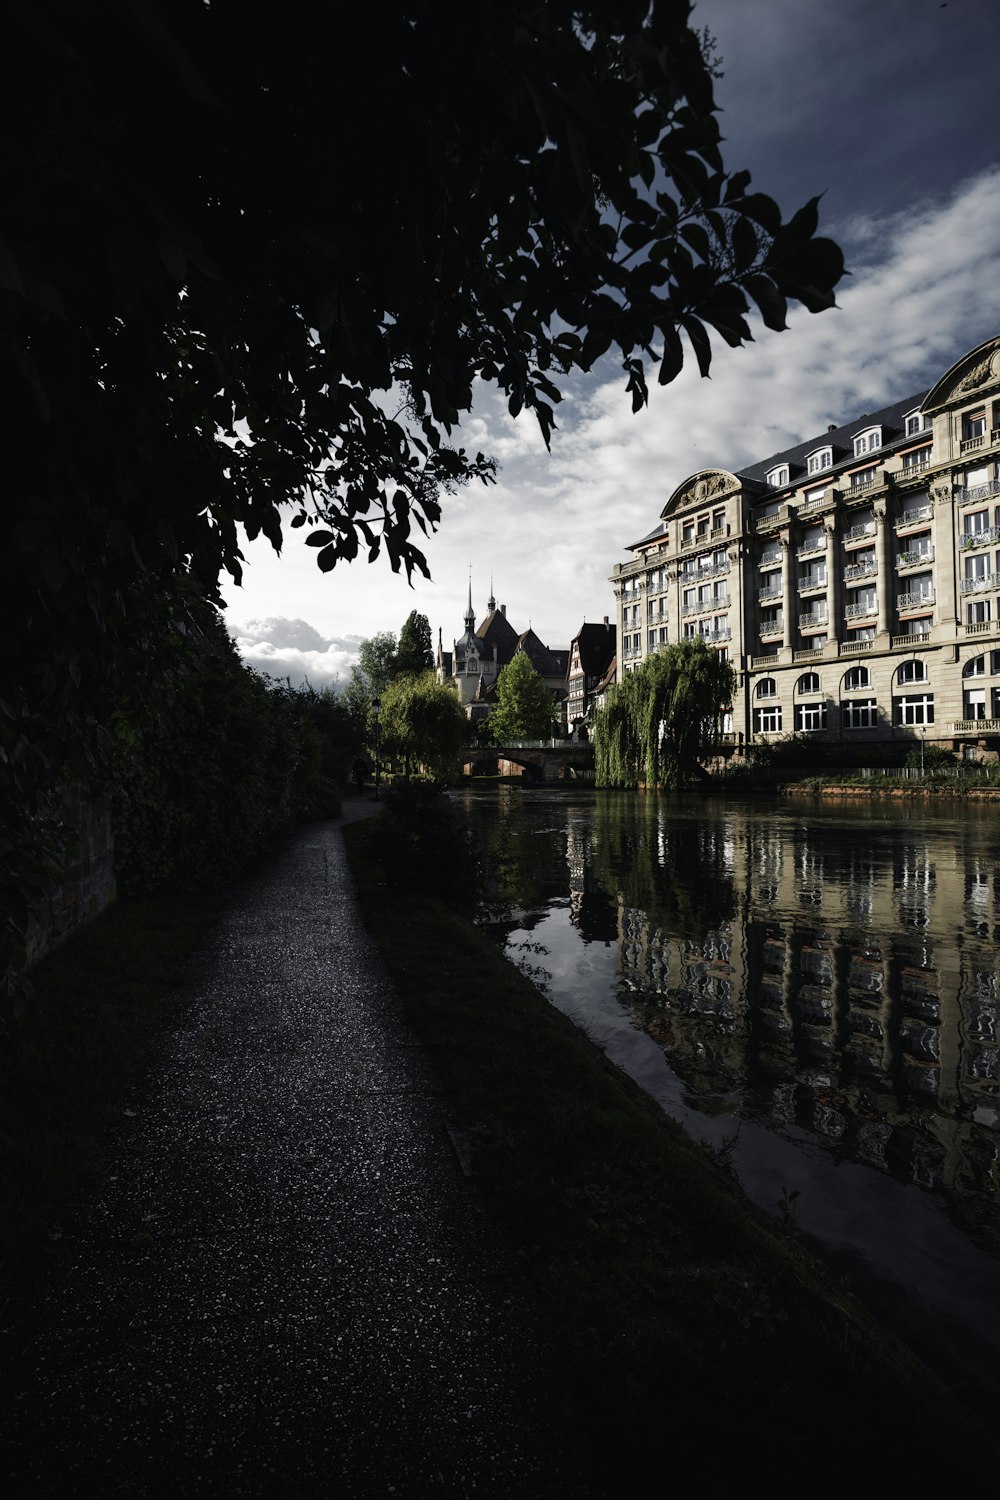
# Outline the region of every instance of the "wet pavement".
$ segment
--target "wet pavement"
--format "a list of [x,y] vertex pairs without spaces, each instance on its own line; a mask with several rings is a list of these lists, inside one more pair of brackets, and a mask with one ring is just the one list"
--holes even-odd
[[[337,821],[300,830],[277,857],[236,889],[221,922],[191,968],[129,1093],[107,1175],[65,1219],[34,1280],[4,1312],[2,1416],[7,1494],[542,1497],[593,1494],[566,1378],[502,1235],[463,1168],[428,1061],[403,1020],[401,1004],[359,915]],[[350,798],[344,817],[367,816],[372,804]]]

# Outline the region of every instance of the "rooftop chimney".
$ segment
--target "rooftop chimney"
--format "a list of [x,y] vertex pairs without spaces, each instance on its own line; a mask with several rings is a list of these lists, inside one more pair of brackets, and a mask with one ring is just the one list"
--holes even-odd
[[506,613],[507,613],[505,604],[500,604],[500,611],[503,617],[506,618]]
[[606,614],[603,618],[603,623],[606,628],[609,624],[609,618]]
[[830,423],[832,424],[828,424],[827,431],[829,434],[837,430],[837,424]]

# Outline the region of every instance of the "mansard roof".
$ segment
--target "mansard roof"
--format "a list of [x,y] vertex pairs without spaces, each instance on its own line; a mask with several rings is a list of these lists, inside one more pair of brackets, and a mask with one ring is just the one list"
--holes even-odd
[[824,448],[832,449],[832,469],[847,461],[854,461],[853,441],[856,436],[872,427],[882,427],[883,437],[880,453],[890,448],[905,435],[905,417],[920,407],[924,396],[922,391],[873,412],[864,414],[846,423],[824,430],[807,440],[736,471],[737,477],[766,486],[767,476],[773,469],[788,465],[790,484],[807,473],[807,461],[810,455]]

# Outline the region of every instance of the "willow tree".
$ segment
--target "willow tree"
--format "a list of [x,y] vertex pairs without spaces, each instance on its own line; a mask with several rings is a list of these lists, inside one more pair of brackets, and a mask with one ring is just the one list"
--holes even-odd
[[651,656],[610,691],[604,708],[597,715],[594,731],[597,785],[611,787],[657,786],[680,787],[695,779],[700,761],[718,735],[722,715],[730,705],[735,685],[734,670],[722,656],[699,638],[682,640]]

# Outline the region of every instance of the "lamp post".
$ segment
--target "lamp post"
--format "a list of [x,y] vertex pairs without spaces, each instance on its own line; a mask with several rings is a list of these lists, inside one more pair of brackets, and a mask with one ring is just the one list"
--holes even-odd
[[921,776],[923,779],[924,773],[924,740],[926,729],[926,724],[920,724],[920,766]]
[[378,800],[380,793],[379,729],[379,718],[382,704],[380,698],[377,696],[372,699],[371,706],[374,722],[375,754],[375,799]]

